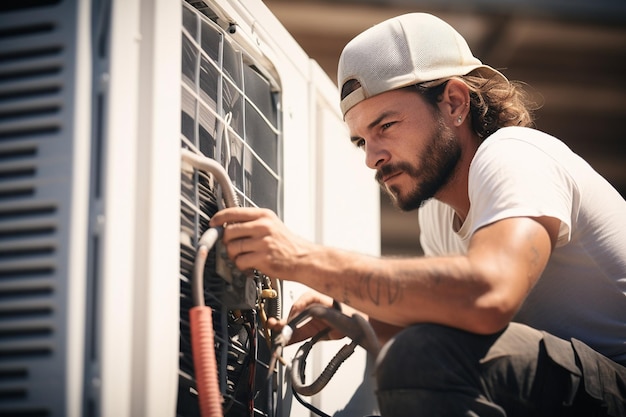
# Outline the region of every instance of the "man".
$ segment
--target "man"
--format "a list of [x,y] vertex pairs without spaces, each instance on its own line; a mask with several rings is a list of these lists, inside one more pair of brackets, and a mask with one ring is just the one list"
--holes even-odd
[[378,399],[382,416],[489,416],[626,415],[626,202],[608,182],[557,139],[531,128],[531,112],[521,87],[473,56],[464,39],[450,25],[431,15],[416,13],[396,17],[366,30],[347,45],[341,55],[338,74],[342,111],[354,144],[365,151],[367,165],[376,171],[376,178],[402,210],[420,209],[421,242],[427,257],[407,259],[379,259],[320,246],[293,235],[271,212],[260,209],[231,209],[218,212],[211,221],[212,226],[226,224],[223,239],[229,255],[240,269],[257,269],[268,275],[300,282],[316,290],[295,303],[291,316],[315,301],[331,306],[333,299],[367,315],[382,340],[391,339],[384,347],[377,364]]

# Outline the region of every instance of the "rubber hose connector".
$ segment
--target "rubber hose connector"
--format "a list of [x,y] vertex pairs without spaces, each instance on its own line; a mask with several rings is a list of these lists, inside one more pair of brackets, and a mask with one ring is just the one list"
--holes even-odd
[[192,352],[193,356],[197,391],[198,391],[200,412],[202,417],[223,417],[222,410],[222,397],[220,391],[215,350],[212,317],[212,311],[210,307],[206,306],[196,306],[189,309],[192,340]]

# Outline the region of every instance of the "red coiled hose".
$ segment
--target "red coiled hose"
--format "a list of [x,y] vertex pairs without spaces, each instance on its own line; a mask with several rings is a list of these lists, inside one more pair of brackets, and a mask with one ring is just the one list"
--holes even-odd
[[212,317],[212,310],[210,306],[205,305],[203,282],[203,272],[209,250],[221,234],[219,229],[209,229],[202,235],[194,264],[194,269],[192,285],[192,298],[195,305],[189,309],[193,363],[201,417],[223,417],[222,410],[222,399],[219,384],[214,338],[214,331]]
[[222,401],[217,372],[217,363],[215,353],[212,314],[212,309],[208,306],[194,306],[189,310],[190,318],[192,349],[194,364],[196,383],[196,387],[198,392],[200,412],[202,417],[222,417]]

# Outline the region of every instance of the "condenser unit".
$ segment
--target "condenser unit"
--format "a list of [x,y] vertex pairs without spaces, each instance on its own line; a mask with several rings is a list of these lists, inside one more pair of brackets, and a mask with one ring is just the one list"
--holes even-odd
[[[199,239],[214,212],[222,208],[222,191],[213,174],[182,160],[184,152],[215,161],[226,171],[241,205],[265,207],[275,211],[294,232],[312,241],[373,254],[379,251],[378,190],[362,162],[363,155],[351,145],[336,102],[337,88],[260,1],[192,0],[11,0],[0,3],[0,416],[90,417],[199,416],[194,366],[191,357],[188,313],[191,305],[191,273]],[[268,378],[269,349],[255,294],[268,286],[280,296],[263,304],[263,314],[284,314],[305,287],[258,272],[238,283],[232,280],[216,245],[210,252],[203,277],[205,303],[212,308],[219,382],[225,416],[306,416],[310,412],[293,401],[281,366]],[[371,401],[365,357],[360,351],[323,393],[306,400],[329,413],[349,412]],[[311,372],[316,373],[337,349],[331,342],[311,354]]]

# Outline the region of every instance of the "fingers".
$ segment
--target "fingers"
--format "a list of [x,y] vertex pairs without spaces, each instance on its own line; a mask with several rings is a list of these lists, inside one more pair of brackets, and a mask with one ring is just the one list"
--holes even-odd
[[286,325],[286,321],[280,320],[277,319],[273,317],[269,317],[267,320],[266,325],[270,330],[277,331],[277,332],[281,331],[284,326]]
[[269,234],[272,226],[269,219],[275,215],[270,210],[254,208],[230,208],[219,211],[210,219],[210,227],[224,226],[224,232],[222,238],[222,242],[227,246],[229,255],[233,259],[242,254],[248,253],[254,250],[255,241],[264,236]]
[[310,243],[293,235],[272,210],[257,208],[229,208],[220,211],[214,215],[210,222],[211,226],[224,226],[222,241],[226,248],[229,257],[240,270],[256,269],[270,276],[285,279],[298,280],[293,272],[299,257],[311,248]]
[[[252,253],[255,249],[255,243],[263,234],[268,227],[263,227],[262,222],[258,222],[258,219],[267,218],[273,214],[270,210],[247,207],[245,208],[227,208],[219,211],[210,219],[210,227],[224,226],[224,231],[222,237],[222,242],[225,246],[229,257],[236,263],[239,269],[243,270],[248,268],[244,264],[245,255]],[[250,264],[253,269],[252,259],[245,263]]]
[[332,298],[313,290],[309,290],[300,296],[293,304],[288,315],[287,322],[291,321],[294,318],[308,307],[314,304],[320,304],[326,306],[332,306]]
[[294,303],[292,309],[290,313],[290,317],[294,316],[302,311],[309,306],[313,304],[320,304],[329,307],[333,305],[333,299],[330,297],[314,290],[309,290],[300,296]]
[[[313,290],[309,290],[303,294],[295,301],[290,310],[287,320],[278,320],[274,318],[268,318],[266,326],[274,331],[281,331],[283,327],[304,310],[312,304],[321,304],[328,307],[332,306],[332,298]],[[316,318],[312,318],[311,320],[305,321],[300,325],[293,328],[293,334],[288,344],[297,343],[310,338],[332,326],[324,320]],[[340,339],[346,336],[333,328],[324,339]]]
[[243,223],[252,221],[264,217],[276,216],[271,210],[261,208],[247,207],[236,207],[234,208],[227,208],[219,211],[210,219],[210,226],[213,227],[222,226],[226,224],[231,225],[238,223]]

